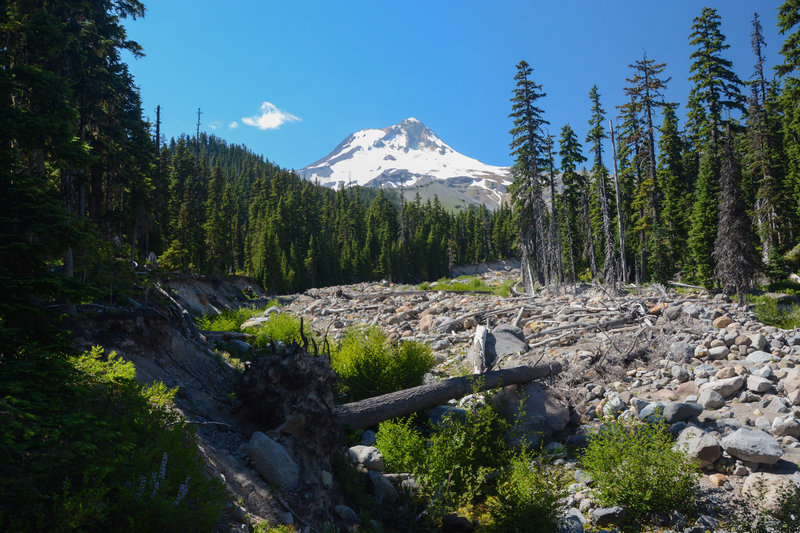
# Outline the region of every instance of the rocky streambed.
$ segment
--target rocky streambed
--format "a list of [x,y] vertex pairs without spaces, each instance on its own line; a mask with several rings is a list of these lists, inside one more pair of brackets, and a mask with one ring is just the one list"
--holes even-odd
[[[702,290],[627,287],[617,292],[595,286],[563,287],[531,297],[448,291],[423,291],[414,286],[364,283],[318,289],[281,297],[281,312],[300,317],[322,337],[337,340],[349,326],[375,324],[392,338],[414,340],[431,345],[438,365],[427,378],[428,382],[471,372],[473,364],[468,355],[479,325],[487,328],[485,368],[496,369],[558,361],[564,371],[543,382],[526,385],[523,426],[543,447],[556,453],[566,444],[579,444],[607,417],[631,419],[665,418],[678,442],[702,464],[700,519],[690,522],[678,513],[665,518],[665,526],[680,531],[714,530],[741,493],[753,493],[757,484],[767,488],[760,500],[763,505],[773,505],[780,488],[800,481],[800,333],[762,325],[751,310]],[[313,431],[319,417],[336,411],[326,391],[332,376],[322,367],[302,370],[303,387],[298,386],[297,370],[286,356],[278,360],[282,372],[266,371],[271,382],[258,401],[278,401],[281,417],[262,404],[262,418],[244,417],[235,399],[235,371],[213,352],[213,340],[185,325],[185,310],[198,314],[236,306],[243,298],[264,297],[250,282],[240,279],[234,285],[183,277],[164,287],[175,299],[145,314],[140,309],[75,324],[80,345],[99,343],[136,362],[142,380],[162,379],[170,386],[181,386],[177,406],[198,425],[201,448],[214,473],[223,479],[238,502],[229,512],[229,524],[244,531],[261,517],[272,523],[292,523],[300,529],[320,526],[330,519],[355,524],[359,515],[332,476],[332,458],[340,453],[329,446],[337,430]],[[567,456],[561,460],[576,473],[567,502],[569,510],[564,525],[574,531],[619,520],[618,512],[596,506],[590,480]],[[366,431],[363,447],[349,451],[350,460],[369,471],[373,493],[390,503],[396,487],[409,480],[383,473],[371,445],[374,435]],[[519,279],[519,271],[509,264],[474,272],[489,286]],[[272,460],[265,450],[277,449],[290,486],[282,488],[269,471]],[[509,386],[495,397],[517,397]],[[266,319],[266,315],[244,325],[245,331]],[[460,407],[457,400],[432,412]]]

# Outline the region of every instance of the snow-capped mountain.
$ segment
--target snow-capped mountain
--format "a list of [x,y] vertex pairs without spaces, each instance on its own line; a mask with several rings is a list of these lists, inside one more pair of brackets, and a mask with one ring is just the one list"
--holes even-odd
[[398,188],[402,186],[411,198],[417,191],[425,199],[437,194],[444,204],[452,207],[469,204],[484,204],[491,207],[499,206],[512,179],[509,167],[491,166],[457,152],[445,143],[416,118],[409,118],[396,125],[382,129],[363,129],[349,136],[326,157],[298,171],[305,178],[333,188],[352,185],[375,187]]

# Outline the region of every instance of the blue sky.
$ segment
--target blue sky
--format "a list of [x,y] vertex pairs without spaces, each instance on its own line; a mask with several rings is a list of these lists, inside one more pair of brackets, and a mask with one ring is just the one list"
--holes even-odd
[[548,95],[540,101],[554,135],[568,122],[583,140],[588,128],[590,87],[597,83],[607,115],[616,116],[615,106],[624,103],[625,78],[631,76],[628,66],[647,52],[648,57],[667,64],[665,74],[672,77],[666,98],[685,105],[689,89],[689,35],[693,18],[706,6],[717,8],[730,49],[726,53],[742,80],[751,77],[754,61],[749,39],[753,11],[759,11],[764,28],[769,66],[780,62],[776,15],[780,0],[663,1],[637,0],[575,1],[512,0],[300,1],[226,0],[148,0],[145,18],[126,22],[129,37],[143,45],[145,58],[127,60],[143,98],[146,115],[154,121],[156,105],[162,105],[162,131],[168,138],[195,131],[196,109],[202,108],[202,130],[247,147],[283,167],[299,169],[326,155],[347,135],[360,129],[388,127],[412,116],[422,121],[454,149],[491,165],[509,165],[510,101],[516,64],[524,58],[533,68],[533,78]]

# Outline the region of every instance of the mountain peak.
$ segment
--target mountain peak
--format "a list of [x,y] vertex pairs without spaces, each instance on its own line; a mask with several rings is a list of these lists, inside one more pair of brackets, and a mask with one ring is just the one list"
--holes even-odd
[[484,203],[493,207],[499,206],[506,188],[511,182],[509,169],[505,167],[495,167],[458,153],[416,118],[410,117],[397,124],[381,129],[364,129],[350,135],[326,157],[298,171],[305,178],[335,188],[352,184],[376,187],[422,187],[435,185],[436,190],[450,190],[466,203]]

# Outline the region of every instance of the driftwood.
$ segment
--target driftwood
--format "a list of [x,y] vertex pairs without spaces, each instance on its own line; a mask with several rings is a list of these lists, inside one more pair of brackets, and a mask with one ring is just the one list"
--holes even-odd
[[467,358],[473,373],[478,374],[484,373],[486,369],[485,353],[488,330],[485,326],[479,325],[476,329],[473,341],[468,353]]
[[365,428],[393,418],[406,415],[442,404],[451,399],[459,398],[476,391],[488,390],[508,385],[521,384],[560,373],[562,368],[559,362],[534,366],[523,366],[488,372],[481,374],[453,378],[339,406],[336,412],[336,417],[340,423],[357,428]]

